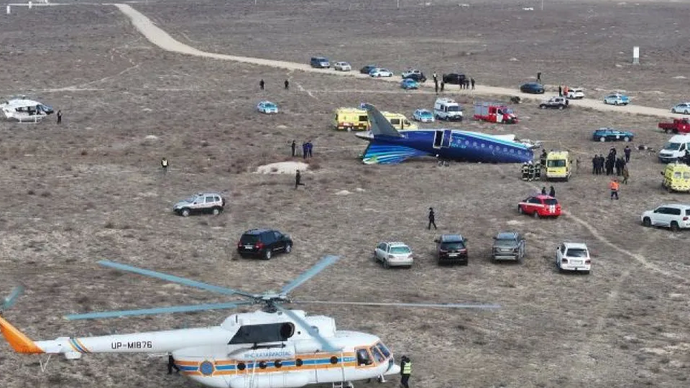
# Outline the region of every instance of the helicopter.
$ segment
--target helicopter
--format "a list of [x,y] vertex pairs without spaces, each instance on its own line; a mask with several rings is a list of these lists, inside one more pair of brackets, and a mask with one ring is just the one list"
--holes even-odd
[[[386,381],[385,376],[400,374],[400,366],[396,364],[393,353],[376,335],[354,331],[336,330],[335,319],[325,316],[307,316],[304,311],[287,309],[283,304],[329,304],[333,305],[496,309],[498,305],[415,303],[402,303],[294,300],[289,297],[289,293],[338,260],[339,256],[325,256],[312,267],[287,284],[278,292],[256,294],[204,283],[189,279],[106,260],[98,262],[101,266],[133,273],[229,296],[236,295],[246,299],[233,302],[74,314],[64,316],[69,320],[97,319],[226,309],[260,304],[261,310],[230,315],[219,326],[77,338],[61,337],[54,340],[36,341],[32,340],[0,316],[0,331],[15,352],[27,354],[62,354],[68,359],[77,359],[86,353],[167,353],[173,356],[175,364],[183,375],[205,386],[221,388],[295,388],[313,384],[332,384],[333,388],[353,387],[352,381],[376,379],[382,383]],[[24,289],[19,287],[14,289],[0,306],[0,313],[14,305]]]

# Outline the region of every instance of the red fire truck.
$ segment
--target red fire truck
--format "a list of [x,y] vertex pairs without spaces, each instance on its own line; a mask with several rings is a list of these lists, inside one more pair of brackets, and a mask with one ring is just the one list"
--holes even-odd
[[474,120],[479,120],[496,123],[514,124],[518,122],[518,118],[511,108],[505,105],[499,103],[484,102],[480,103],[475,103],[474,108],[475,109],[474,116]]

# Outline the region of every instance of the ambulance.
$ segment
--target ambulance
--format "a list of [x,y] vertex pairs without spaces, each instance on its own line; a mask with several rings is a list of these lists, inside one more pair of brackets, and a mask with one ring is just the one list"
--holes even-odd
[[[366,109],[352,108],[338,108],[335,112],[333,123],[333,127],[338,130],[357,131],[362,131],[369,130],[368,115]],[[417,125],[409,121],[403,114],[387,112],[381,112],[386,119],[398,130],[409,129],[418,129]]]
[[572,163],[570,159],[569,151],[552,151],[547,154],[545,171],[542,171],[542,175],[546,177],[547,180],[552,180],[563,179],[568,182],[572,172],[571,168]]
[[690,166],[677,162],[668,164],[665,169],[661,174],[664,176],[662,186],[670,192],[690,192]]

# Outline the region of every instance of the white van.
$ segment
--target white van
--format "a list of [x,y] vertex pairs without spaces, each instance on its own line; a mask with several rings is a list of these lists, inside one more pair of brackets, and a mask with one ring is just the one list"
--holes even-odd
[[663,163],[667,163],[672,162],[677,160],[685,155],[686,151],[690,152],[690,134],[683,135],[676,135],[672,136],[670,140],[664,146],[660,151],[658,155],[659,160]]
[[434,115],[437,120],[462,121],[463,117],[462,109],[460,105],[454,100],[449,98],[438,98],[434,105]]

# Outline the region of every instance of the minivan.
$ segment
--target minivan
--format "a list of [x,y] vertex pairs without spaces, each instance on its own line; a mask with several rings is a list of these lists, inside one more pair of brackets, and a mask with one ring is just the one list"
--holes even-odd
[[324,57],[312,57],[310,61],[310,63],[311,67],[316,68],[330,68],[330,63],[328,59]]

